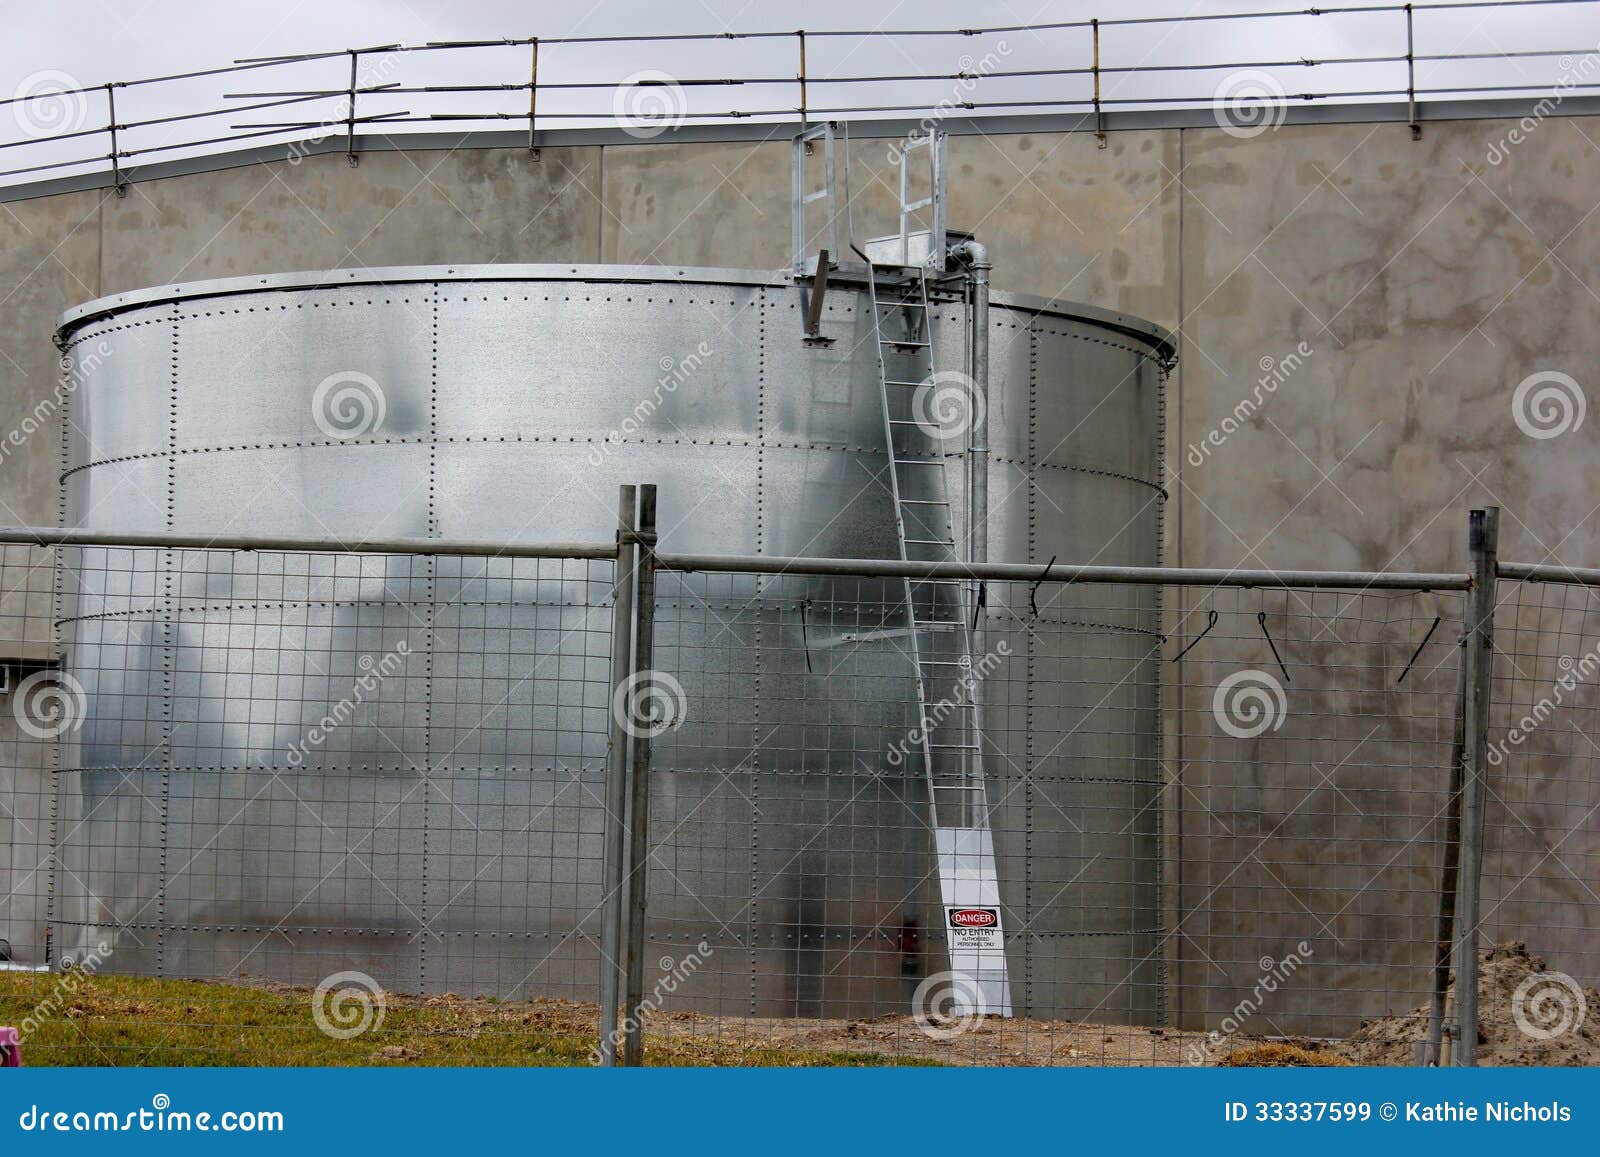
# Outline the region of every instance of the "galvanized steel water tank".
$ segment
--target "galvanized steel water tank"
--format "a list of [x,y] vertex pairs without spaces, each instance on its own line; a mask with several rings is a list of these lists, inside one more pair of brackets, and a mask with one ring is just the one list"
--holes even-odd
[[[59,953],[110,940],[114,968],[190,976],[261,975],[312,984],[339,968],[362,968],[389,989],[594,998],[609,571],[596,565],[301,556],[221,563],[199,552],[88,552],[63,583],[65,665],[85,687],[86,722],[63,746],[54,930]],[[59,329],[71,391],[63,478],[64,524],[88,529],[533,540],[610,538],[619,482],[658,483],[665,551],[891,558],[897,554],[869,312],[860,286],[829,289],[821,346],[802,342],[803,295],[784,277],[750,271],[590,266],[379,269],[232,279],[124,294],[71,310]],[[870,769],[915,719],[909,667],[899,646],[862,643],[831,678],[806,671],[811,647],[893,613],[893,584],[676,575],[664,584],[656,663],[683,679],[691,709],[683,728],[657,745],[651,935],[669,954],[706,941],[717,953],[674,999],[705,1011],[769,1015],[864,1015],[903,1010],[905,915],[937,904],[921,783]],[[1028,632],[1014,592],[995,591],[988,620],[1016,644],[1005,674],[986,685],[994,824],[1019,1014],[1147,1021],[1159,1006],[1157,596],[1150,589],[1076,593],[1077,622]],[[1162,382],[1172,343],[1159,328],[1117,313],[996,293],[990,320],[990,559],[1157,564],[1161,537]],[[398,664],[336,738],[308,748],[303,737],[375,662]],[[934,310],[938,364],[962,366],[964,305],[951,295]]]

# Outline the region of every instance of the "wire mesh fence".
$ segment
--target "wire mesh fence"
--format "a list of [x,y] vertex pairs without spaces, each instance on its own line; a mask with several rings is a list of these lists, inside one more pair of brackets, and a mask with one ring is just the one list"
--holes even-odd
[[[17,758],[11,791],[10,966],[51,970],[8,994],[17,1021],[33,1015],[27,997],[51,998],[64,968],[91,969],[101,989],[115,976],[228,982],[131,989],[102,1012],[89,1057],[110,1064],[245,1053],[252,1061],[295,1060],[295,1031],[237,1030],[272,993],[338,978],[353,992],[428,995],[451,992],[593,1000],[607,735],[613,564],[603,561],[63,547],[58,587],[24,547],[7,547],[1,580],[26,631],[55,620],[63,663],[27,673],[11,692]],[[33,1057],[48,1060],[53,1047],[84,1060],[71,1009],[100,1007],[78,992],[37,1031]],[[168,1040],[123,1045],[118,1031],[150,1018],[173,1027]]]
[[[1233,1034],[1343,1037],[1363,1021],[1425,1003],[1432,973],[1457,674],[1460,596],[1417,592],[1201,590],[1165,636],[1157,587],[987,583],[971,676],[983,711],[983,765],[1014,1017],[951,1015],[951,947],[925,779],[912,738],[920,723],[904,603],[894,583],[857,577],[663,575],[656,661],[682,683],[682,725],[654,742],[650,936],[664,966],[694,948],[693,974],[662,1000],[663,1025],[753,1050],[789,1045],[995,1063],[1209,1063]],[[1277,992],[1262,1001],[1262,973]]]
[[[955,582],[941,597],[961,615],[939,621],[903,574],[707,566],[647,551],[650,657],[615,594],[634,580],[629,554],[555,558],[170,546],[7,544],[0,553],[0,630],[13,650],[0,800],[7,849],[0,1024],[19,1026],[29,1063],[581,1063],[601,1055],[603,986],[622,969],[622,903],[643,905],[619,1032],[640,1029],[647,1063],[1213,1064],[1287,1042],[1323,1059],[1405,1064],[1455,1016],[1448,985],[1462,847],[1475,839],[1461,800],[1469,647],[1465,576],[1345,576],[1333,586],[1176,572]],[[1554,1064],[1590,1039],[1597,961],[1594,731],[1600,619],[1590,587],[1501,581],[1487,771],[1482,1049],[1485,1059]],[[623,750],[648,765],[646,808],[618,802]],[[955,784],[978,784],[983,805],[959,812],[929,804]]]
[[[1550,1053],[1565,1063],[1594,1063],[1600,1028],[1595,989],[1600,983],[1600,712],[1600,590],[1584,583],[1500,581],[1497,588],[1493,705],[1488,722],[1487,807],[1482,921],[1484,939],[1494,944],[1510,944],[1486,964],[1481,1018],[1487,1061],[1509,1064]],[[1524,944],[1531,961],[1519,955]]]

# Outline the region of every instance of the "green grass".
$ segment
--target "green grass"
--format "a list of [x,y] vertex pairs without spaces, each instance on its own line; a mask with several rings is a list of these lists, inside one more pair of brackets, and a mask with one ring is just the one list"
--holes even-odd
[[[312,1017],[312,990],[80,973],[62,974],[0,973],[0,1025],[22,1026],[31,1016],[37,1026],[24,1032],[23,1061],[26,1066],[466,1066],[587,1066],[595,1043],[596,1006],[557,1000],[515,1001],[386,995],[383,1019],[358,1037],[342,1041],[320,1031]],[[930,1063],[878,1054],[790,1050],[671,1034],[646,1033],[645,1060],[650,1065],[847,1066]]]

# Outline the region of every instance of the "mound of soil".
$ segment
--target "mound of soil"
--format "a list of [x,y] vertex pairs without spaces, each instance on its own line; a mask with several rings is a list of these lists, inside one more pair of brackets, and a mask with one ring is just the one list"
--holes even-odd
[[1302,1044],[1283,1042],[1270,1042],[1232,1051],[1216,1063],[1221,1067],[1334,1067],[1347,1066],[1353,1063],[1316,1042]]
[[[1524,942],[1510,941],[1490,947],[1480,958],[1478,1062],[1482,1065],[1509,1066],[1590,1066],[1600,1064],[1600,992],[1592,987],[1583,989],[1581,1002],[1562,974],[1550,972],[1544,960],[1529,953]],[[1428,1009],[1426,1005],[1404,1014],[1368,1022],[1335,1048],[1354,1064],[1378,1066],[1415,1064],[1415,1042],[1427,1035]],[[1533,1034],[1555,1032],[1548,1040]],[[1454,980],[1449,993],[1454,1000]]]

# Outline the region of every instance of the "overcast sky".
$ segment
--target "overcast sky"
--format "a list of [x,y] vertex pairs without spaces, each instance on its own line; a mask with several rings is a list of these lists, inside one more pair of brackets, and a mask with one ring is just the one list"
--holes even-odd
[[[949,28],[1149,15],[1198,16],[1240,10],[1304,10],[1308,0],[1126,0],[1113,4],[1028,0],[809,0],[804,4],[732,0],[552,2],[381,0],[74,0],[56,5],[0,0],[0,98],[70,84],[92,85],[226,64],[239,58],[453,39],[779,30]],[[934,104],[947,99],[1014,100],[1086,96],[1085,77],[991,78],[972,92],[953,92],[949,80],[870,87],[820,83],[830,75],[1081,67],[1090,59],[1086,32],[1075,30],[965,38],[813,40],[808,48],[812,108],[869,104]],[[1517,9],[1488,8],[1429,13],[1418,6],[1417,53],[1568,51],[1568,58],[1431,63],[1418,68],[1418,87],[1519,84],[1538,92],[1569,78],[1600,85],[1593,49],[1600,40],[1600,3]],[[1249,23],[1199,23],[1106,29],[1101,56],[1105,66],[1231,63],[1404,53],[1404,18],[1396,12]],[[647,69],[676,77],[793,77],[797,45],[788,39],[775,41],[545,47],[540,58],[541,82],[614,81]],[[224,94],[337,87],[347,80],[347,64],[333,61],[119,92],[118,117],[124,121],[229,106]],[[519,83],[526,80],[527,48],[407,55],[368,62],[368,83]],[[279,121],[320,121],[343,114],[331,101],[163,126],[124,135],[123,149],[161,145]],[[1263,69],[1286,94],[1403,88],[1403,64]],[[0,108],[0,143],[36,138],[67,123],[89,129],[105,123],[104,98],[95,94],[63,108],[40,104]],[[1230,78],[1227,71],[1107,75],[1103,94],[1110,101],[1156,96],[1209,98]],[[681,97],[695,113],[794,107],[796,86],[788,84],[688,87]],[[362,98],[361,112],[520,111],[527,94]],[[104,151],[102,137],[87,137],[67,145],[33,144],[0,152],[0,170]],[[598,90],[541,93],[542,113],[605,112],[616,94]],[[552,129],[578,122],[550,119]]]

